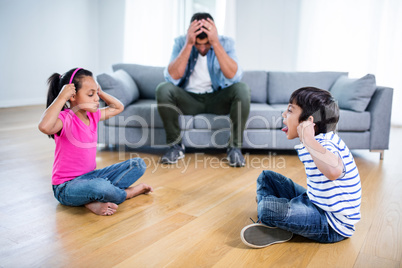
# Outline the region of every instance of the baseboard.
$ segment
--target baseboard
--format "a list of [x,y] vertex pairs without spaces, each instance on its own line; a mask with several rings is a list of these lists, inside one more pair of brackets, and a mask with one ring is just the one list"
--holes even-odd
[[42,96],[41,98],[29,99],[11,100],[0,100],[0,108],[18,107],[21,106],[40,105],[42,104],[45,105],[45,102]]

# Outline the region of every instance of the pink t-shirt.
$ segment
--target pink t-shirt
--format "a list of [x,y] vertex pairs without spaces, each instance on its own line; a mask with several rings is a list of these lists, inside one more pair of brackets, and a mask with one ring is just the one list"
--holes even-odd
[[54,136],[56,145],[52,176],[52,185],[58,185],[94,170],[96,168],[97,134],[97,127],[101,114],[100,110],[94,113],[86,112],[90,122],[88,126],[75,115],[73,111],[66,109],[67,110],[61,111],[58,118],[64,123],[60,135],[55,134]]

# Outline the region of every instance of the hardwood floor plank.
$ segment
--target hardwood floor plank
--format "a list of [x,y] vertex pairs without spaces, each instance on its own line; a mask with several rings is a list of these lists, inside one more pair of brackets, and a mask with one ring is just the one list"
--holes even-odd
[[385,190],[386,193],[381,201],[379,210],[373,219],[373,222],[363,247],[362,252],[370,255],[389,260],[398,261],[398,262],[402,260],[402,205],[401,201],[402,185],[402,178],[393,178],[391,183],[385,185],[386,189]]
[[[158,267],[166,265],[168,266],[173,264],[176,258],[184,258],[193,251],[193,246],[202,241],[208,243],[207,239],[213,233],[226,224],[228,220],[237,217],[242,209],[250,202],[254,202],[250,196],[244,195],[243,196],[239,193],[223,202],[220,206],[214,208],[204,214],[176,231],[171,233],[158,242],[127,259],[116,267],[125,267],[136,264],[140,267],[146,267],[149,263],[149,259],[153,259],[153,266]],[[226,247],[228,246],[221,242],[218,247]],[[252,186],[246,188],[246,191],[251,190]],[[167,259],[170,262],[166,263]]]
[[169,217],[146,228],[141,228],[137,231],[134,229],[127,230],[127,234],[120,239],[112,243],[108,239],[104,241],[98,241],[105,245],[95,250],[92,250],[86,254],[75,256],[69,260],[68,266],[73,267],[78,267],[83,263],[89,264],[93,263],[97,263],[96,267],[112,267],[130,257],[140,251],[152,245],[170,233],[178,229],[192,221],[195,217],[179,213],[177,213]]
[[361,253],[358,258],[354,267],[375,268],[381,267],[382,268],[399,268],[400,266],[400,262],[387,259],[385,259],[367,254]]

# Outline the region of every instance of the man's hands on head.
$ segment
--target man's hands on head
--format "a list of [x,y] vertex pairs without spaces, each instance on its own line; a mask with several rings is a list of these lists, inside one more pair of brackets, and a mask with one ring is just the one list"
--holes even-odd
[[194,20],[190,25],[187,32],[187,44],[192,46],[195,45],[196,40],[196,36],[201,33],[202,33],[202,25],[201,21]]
[[[231,79],[235,76],[238,69],[236,61],[231,58],[227,53],[220,43],[218,36],[217,30],[215,24],[213,20],[209,19],[196,20],[191,23],[188,29],[186,37],[186,43],[182,48],[178,56],[173,60],[172,60],[168,66],[168,71],[171,77],[176,80],[182,78],[185,72],[192,49],[196,45],[197,35],[203,32],[207,35],[209,47],[208,49],[203,49],[207,52],[211,46],[213,46],[215,54],[221,68],[222,73],[226,78]],[[198,50],[200,53],[202,52]]]
[[204,27],[200,28],[207,34],[209,41],[209,42],[212,46],[219,42],[218,34],[216,26],[213,21],[209,18],[206,19],[208,20],[203,19],[202,21],[201,19],[202,25]]
[[203,32],[208,36],[209,43],[213,46],[213,45],[218,43],[219,41],[217,30],[217,29],[213,21],[209,17],[206,21],[205,19],[200,20],[196,20],[191,23],[188,29],[187,34],[187,44],[192,46],[195,45],[196,41],[196,36]]

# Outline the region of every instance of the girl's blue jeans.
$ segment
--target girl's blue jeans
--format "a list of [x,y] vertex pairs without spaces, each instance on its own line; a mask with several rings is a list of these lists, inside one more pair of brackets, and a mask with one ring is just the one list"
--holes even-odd
[[81,206],[96,201],[104,203],[110,202],[112,203],[119,204],[125,201],[127,195],[125,191],[128,187],[138,180],[144,173],[147,166],[141,158],[134,158],[104,168],[95,170],[59,185],[53,185],[54,196],[61,204],[69,206]]
[[309,198],[305,188],[295,183],[290,179],[278,173],[271,171],[263,171],[260,175],[257,180],[258,220],[269,226],[283,229],[321,243],[331,243],[340,241],[346,238],[333,230],[328,223],[325,214],[324,210],[314,205]]

